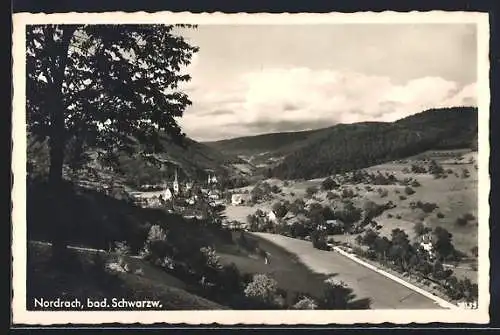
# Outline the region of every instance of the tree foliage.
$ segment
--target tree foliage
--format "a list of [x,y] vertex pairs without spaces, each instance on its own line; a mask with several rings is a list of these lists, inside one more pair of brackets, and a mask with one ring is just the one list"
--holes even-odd
[[26,94],[28,130],[41,139],[49,138],[50,156],[50,180],[56,184],[61,181],[65,146],[71,138],[78,138],[82,145],[104,148],[106,152],[137,149],[137,140],[141,145],[141,151],[151,152],[160,150],[157,132],[164,131],[176,139],[182,139],[183,134],[176,120],[191,103],[186,94],[179,90],[179,84],[190,79],[189,74],[182,74],[182,68],[188,65],[192,56],[198,49],[188,44],[182,37],[175,34],[176,27],[169,25],[33,25],[27,27],[26,38],[27,89]]

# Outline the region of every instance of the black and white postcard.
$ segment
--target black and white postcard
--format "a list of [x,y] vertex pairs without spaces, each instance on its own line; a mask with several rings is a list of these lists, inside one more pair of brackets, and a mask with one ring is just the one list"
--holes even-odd
[[34,325],[121,323],[250,324],[398,324],[439,322],[482,323],[489,322],[489,105],[488,14],[466,12],[318,14],[119,13],[13,14],[13,322]]

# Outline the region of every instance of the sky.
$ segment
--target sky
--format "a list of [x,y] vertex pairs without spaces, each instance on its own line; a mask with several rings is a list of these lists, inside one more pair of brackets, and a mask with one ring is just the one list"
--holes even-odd
[[179,31],[190,43],[201,48],[185,71],[192,76],[192,80],[181,87],[193,102],[178,121],[188,136],[199,141],[209,141],[274,132],[307,130],[326,127],[341,123],[350,123],[364,121],[393,121],[429,108],[476,104],[477,59],[477,37],[476,26],[471,24],[357,24],[288,25],[203,25],[193,29]]

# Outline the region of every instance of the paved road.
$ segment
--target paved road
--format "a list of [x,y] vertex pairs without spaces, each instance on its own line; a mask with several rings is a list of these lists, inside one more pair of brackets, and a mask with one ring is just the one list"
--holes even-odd
[[261,233],[254,234],[272,242],[297,255],[301,261],[313,271],[318,273],[335,275],[335,278],[344,282],[352,289],[357,298],[371,298],[372,302],[371,309],[440,309],[442,308],[434,301],[388,278],[349,259],[335,252],[328,251],[324,251],[313,248],[311,243],[306,241],[291,238],[280,235]]

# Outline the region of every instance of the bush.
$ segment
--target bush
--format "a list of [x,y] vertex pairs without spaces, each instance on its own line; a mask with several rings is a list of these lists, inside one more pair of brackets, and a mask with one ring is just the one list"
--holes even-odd
[[321,187],[323,190],[327,190],[328,191],[338,187],[338,184],[330,177],[328,177],[322,182]]
[[407,197],[403,195],[401,195],[400,194],[399,199],[403,201],[407,199]]
[[459,226],[463,226],[467,225],[468,222],[464,217],[460,217],[456,219],[455,223]]
[[402,217],[399,213],[398,215],[396,215],[397,220],[398,219],[402,219]]
[[413,228],[416,235],[419,236],[420,236],[426,233],[427,231],[425,225],[421,222],[417,222],[416,224],[415,222],[414,228]]
[[465,213],[467,214],[464,214],[463,218],[468,221],[470,221],[475,220],[475,216],[474,215],[470,213]]
[[348,198],[346,199],[352,198],[356,196],[354,192],[350,189],[346,189],[348,188],[342,190],[342,194],[341,194],[343,198]]
[[409,186],[405,187],[405,190],[404,190],[407,195],[412,195],[416,192],[410,187]]
[[436,214],[437,218],[440,218],[441,219],[445,217],[443,213],[439,212]]
[[115,247],[114,251],[118,256],[118,265],[122,268],[127,271],[128,265],[126,261],[125,256],[127,256],[130,254],[130,250],[131,250],[126,241],[122,241],[118,242],[115,242]]
[[387,216],[387,218],[393,218],[393,215],[390,213],[388,213]]
[[421,185],[417,180],[413,180],[411,183],[411,186],[414,187],[420,187]]
[[319,306],[318,305],[314,300],[314,299],[307,297],[302,297],[298,302],[293,305],[293,309],[306,310],[313,310],[317,308]]
[[323,298],[320,305],[321,309],[348,309],[348,305],[350,293],[350,290],[345,283],[341,281],[337,281],[334,277],[331,277],[325,280],[326,287],[323,294]]
[[276,280],[269,277],[265,274],[255,274],[252,279],[252,280],[246,287],[244,291],[245,296],[251,299],[260,304],[267,306],[272,306],[275,304],[275,300],[277,296],[277,292],[278,286]]
[[419,200],[416,204],[416,207],[421,209],[426,213],[430,213],[435,209],[438,207],[435,203],[424,203],[420,201]]
[[463,169],[462,172],[462,178],[464,178],[465,179],[470,177],[470,174],[468,170],[467,169]]
[[116,254],[123,256],[129,255],[131,250],[126,241],[117,241],[116,243],[115,241],[115,246],[114,250]]
[[312,197],[313,195],[317,193],[318,189],[316,187],[312,186],[311,186],[306,189],[306,194],[308,197]]

